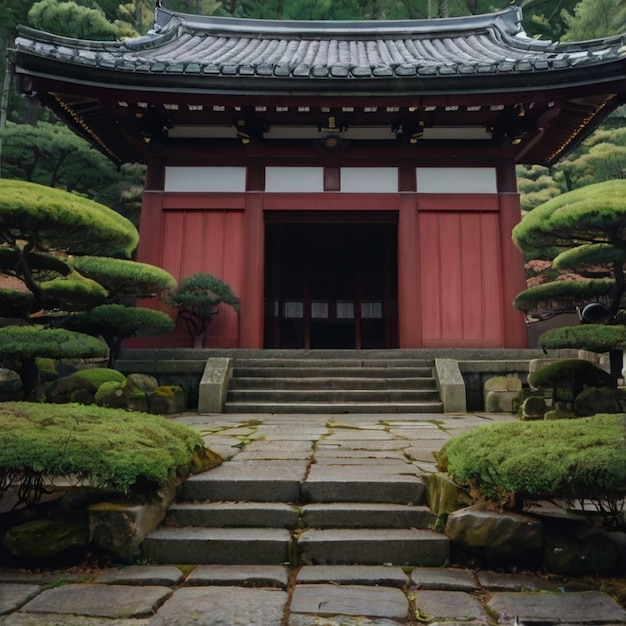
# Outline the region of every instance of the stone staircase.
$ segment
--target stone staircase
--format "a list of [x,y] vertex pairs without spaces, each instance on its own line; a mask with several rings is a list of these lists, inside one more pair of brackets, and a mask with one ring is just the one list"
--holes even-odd
[[227,463],[209,472],[193,476],[183,485],[162,526],[148,536],[143,545],[146,558],[154,563],[244,565],[288,565],[293,568],[303,565],[382,565],[387,564],[435,567],[444,565],[449,557],[449,545],[446,536],[433,531],[435,516],[422,502],[424,495],[424,481],[414,473],[400,473],[413,466],[406,463],[333,466],[308,462],[275,460],[268,462]]
[[225,413],[313,413],[317,414],[340,413],[441,413],[443,409],[433,372],[434,361],[416,359],[334,358],[305,358],[263,358],[235,359],[224,409]]

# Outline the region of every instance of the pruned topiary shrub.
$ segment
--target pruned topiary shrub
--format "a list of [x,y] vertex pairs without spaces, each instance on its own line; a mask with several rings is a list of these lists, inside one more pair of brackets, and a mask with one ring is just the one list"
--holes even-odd
[[69,480],[71,485],[115,489],[127,494],[145,494],[171,482],[185,479],[189,474],[208,469],[222,462],[220,457],[206,448],[199,433],[184,425],[153,415],[74,404],[56,405],[16,402],[0,404],[0,494],[10,488],[16,489],[19,503],[35,503],[47,487],[60,477]]
[[438,460],[439,470],[447,472],[456,483],[470,489],[476,500],[484,500],[511,508],[521,507],[523,500],[552,499],[557,498],[572,502],[589,501],[602,514],[607,528],[623,525],[623,500],[626,495],[626,414],[611,414],[566,421],[513,422],[483,426],[449,440],[440,451]]
[[585,387],[613,387],[613,380],[609,374],[585,359],[565,359],[542,367],[529,375],[529,385],[534,388],[551,388],[554,408],[572,408],[577,396],[582,392]]

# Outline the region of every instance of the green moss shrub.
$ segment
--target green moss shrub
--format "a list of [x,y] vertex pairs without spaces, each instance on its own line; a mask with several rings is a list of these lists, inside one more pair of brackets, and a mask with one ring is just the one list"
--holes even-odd
[[590,500],[600,512],[606,512],[607,524],[618,523],[620,502],[626,494],[626,414],[610,414],[572,420],[513,422],[483,426],[449,440],[441,450],[438,460],[439,470],[447,472],[456,483],[471,490],[475,498],[511,506],[520,505],[523,500],[561,498],[572,501]]
[[44,489],[53,479],[61,477],[70,480],[72,484],[101,488],[113,488],[125,493],[145,493],[164,485],[220,463],[220,457],[206,449],[199,434],[187,426],[153,415],[74,404],[55,405],[15,402],[0,404],[0,493],[12,486],[18,490],[21,502],[36,501]]
[[552,388],[554,404],[560,403],[574,403],[577,397],[585,387],[612,387],[614,384],[610,374],[585,359],[563,359],[540,368],[528,376],[529,384],[535,388]]
[[108,368],[88,368],[90,369],[80,370],[70,375],[48,383],[45,387],[47,401],[54,403],[63,403],[78,402],[82,404],[93,404],[95,395],[101,385],[108,382],[121,383],[127,379],[123,374],[116,370]]

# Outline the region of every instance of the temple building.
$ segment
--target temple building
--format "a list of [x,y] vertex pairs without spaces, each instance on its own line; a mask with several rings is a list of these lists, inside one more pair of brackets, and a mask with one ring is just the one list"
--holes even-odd
[[[154,28],[146,36],[122,42],[96,42],[71,39],[22,28],[11,53],[22,94],[37,98],[117,164],[139,161],[148,164],[137,260],[163,267],[178,279],[203,271],[227,281],[240,299],[240,314],[225,308],[212,323],[204,345],[219,348],[520,348],[528,345],[524,315],[512,307],[513,297],[525,287],[523,258],[511,241],[511,230],[521,217],[514,165],[518,163],[552,165],[580,143],[626,96],[626,47],[623,36],[568,44],[531,39],[523,31],[521,9],[511,6],[501,12],[470,17],[416,21],[292,22],[193,16],[156,7]],[[183,326],[173,336],[143,345],[167,347],[190,345]]]

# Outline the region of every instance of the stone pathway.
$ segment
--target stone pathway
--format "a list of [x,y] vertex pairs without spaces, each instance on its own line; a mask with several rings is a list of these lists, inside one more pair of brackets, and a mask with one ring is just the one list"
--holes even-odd
[[[137,565],[90,573],[0,571],[0,626],[102,626],[115,624],[125,626],[219,626],[382,626],[404,624],[467,626],[506,624],[626,625],[626,610],[608,595],[582,586],[581,581],[548,580],[538,577],[451,568],[416,568],[393,566],[309,565],[293,570],[281,565],[206,565],[172,566]],[[291,465],[315,458],[307,477],[320,493],[329,474],[360,472],[365,483],[389,472],[396,472],[399,461],[424,473],[434,469],[433,453],[451,436],[481,424],[516,419],[509,415],[379,415],[295,416],[193,415],[175,418],[200,430],[209,446],[230,460]],[[237,471],[236,464],[225,463],[226,472]]]

